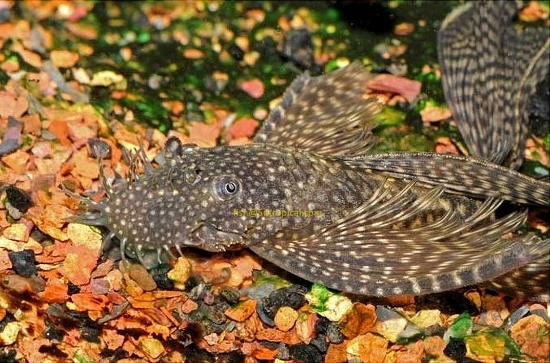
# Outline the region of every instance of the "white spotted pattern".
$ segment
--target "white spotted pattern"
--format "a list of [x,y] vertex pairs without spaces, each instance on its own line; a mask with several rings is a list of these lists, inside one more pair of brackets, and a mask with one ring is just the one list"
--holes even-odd
[[[545,256],[549,249],[549,241],[530,235],[503,241],[501,235],[516,230],[525,221],[525,213],[519,212],[495,219],[494,212],[502,200],[546,204],[550,184],[523,176],[513,171],[474,159],[423,153],[364,155],[372,145],[373,115],[381,108],[375,100],[361,98],[370,75],[357,62],[342,70],[320,77],[302,76],[292,84],[251,145],[202,148],[182,144],[174,138],[168,140],[161,163],[154,169],[142,150],[131,155],[130,172],[125,183],[111,185],[102,177],[108,197],[99,204],[82,198],[89,208],[79,221],[109,227],[106,243],[117,237],[125,253],[148,265],[152,252],[159,261],[174,248],[181,254],[186,246],[216,252],[247,246],[264,258],[301,277],[341,290],[368,295],[422,294],[451,289],[488,280]],[[275,216],[262,213],[276,211],[317,211],[313,216],[295,215]],[[145,173],[139,174],[139,163],[144,165]]]

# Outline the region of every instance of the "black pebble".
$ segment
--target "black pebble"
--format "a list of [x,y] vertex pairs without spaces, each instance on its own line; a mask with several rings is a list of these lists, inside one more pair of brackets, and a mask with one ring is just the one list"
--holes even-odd
[[[339,327],[337,323],[331,321],[324,316],[320,316],[315,325],[315,329],[319,337],[327,340],[332,343],[337,344],[344,342],[344,336],[340,331]],[[322,351],[321,346],[317,347]]]
[[271,350],[280,349],[281,342],[269,341],[260,341],[260,344],[264,347]]
[[81,290],[80,287],[76,285],[69,281],[68,285],[67,286],[67,293],[68,295],[72,295],[75,294],[80,293]]
[[36,265],[35,256],[33,251],[28,249],[17,252],[11,252],[8,254],[11,262],[16,273],[21,276],[26,277],[30,277],[35,274],[37,274],[37,270]]
[[9,185],[5,188],[7,199],[11,205],[19,211],[23,213],[27,211],[33,204],[31,197],[24,191],[12,185]]
[[314,327],[315,327],[316,332],[319,334],[326,334],[327,330],[327,329],[330,324],[331,323],[329,319],[323,316],[319,316],[319,318],[316,322]]
[[233,305],[238,303],[240,299],[240,294],[238,290],[233,288],[227,287],[223,287],[220,291],[220,296],[226,300],[229,304]]
[[331,321],[327,328],[326,336],[329,341],[330,342],[336,344],[342,343],[344,340],[344,335],[341,333],[337,323]]
[[193,343],[183,349],[183,352],[186,362],[201,363],[215,363],[216,359],[212,354],[204,350],[198,349]]
[[236,350],[229,353],[218,354],[216,362],[219,363],[244,363],[246,358],[243,354],[243,353],[237,350]]
[[299,344],[298,345],[290,346],[289,349],[291,357],[298,363],[319,363],[323,362],[324,358],[321,352],[315,347],[311,345]]
[[[8,7],[0,9],[0,24],[2,24],[9,21],[11,17],[11,11]],[[1,359],[0,361],[2,361]]]
[[16,321],[15,317],[11,313],[7,312],[4,318],[0,322],[0,331],[3,331],[7,324],[11,322]]
[[212,333],[222,333],[227,326],[227,321],[226,317],[223,312],[219,310],[217,305],[211,306],[207,305],[203,302],[200,302],[199,307],[188,315],[187,319],[189,323],[195,323],[200,325],[204,335],[208,335]]
[[261,321],[271,327],[275,326],[275,324],[273,318],[267,315],[263,306],[263,300],[265,299],[261,299],[257,301],[256,311]]
[[30,237],[37,241],[37,242],[42,243],[48,241],[52,241],[52,238],[48,235],[39,230],[39,229],[35,227],[31,230],[30,235]]
[[119,347],[114,350],[106,348],[101,351],[100,356],[100,357],[105,358],[104,362],[117,362],[125,358],[128,358],[128,353],[121,347]]
[[443,336],[445,333],[446,329],[442,326],[438,324],[434,324],[434,325],[427,327],[423,332],[424,335],[429,336],[435,336],[435,335],[443,337]]
[[310,341],[310,345],[311,345],[317,348],[320,352],[325,353],[327,353],[326,352],[328,348],[326,338],[324,334],[319,334],[319,335]]
[[439,309],[442,313],[450,315],[460,312],[467,312],[473,315],[478,313],[479,311],[475,304],[465,297],[463,293],[459,291],[450,291],[446,292],[426,295],[416,297],[415,300],[416,304],[424,309]]
[[42,345],[38,348],[38,352],[49,357],[57,358],[59,362],[60,361],[67,361],[68,355],[68,354],[61,350],[58,345]]
[[291,357],[289,349],[287,345],[281,342],[278,346],[277,349],[277,353],[276,358],[284,361],[291,360]]
[[539,137],[543,137],[548,133],[550,116],[550,105],[548,101],[550,97],[550,72],[542,81],[538,83],[535,94],[530,99],[528,102],[529,124],[534,134]]
[[6,351],[0,351],[0,362],[7,363],[17,363],[21,361],[18,359],[16,359],[17,352],[13,349]]
[[451,337],[449,342],[445,348],[444,350],[444,354],[450,358],[455,360],[455,361],[459,362],[463,361],[464,358],[466,354],[466,348],[465,344],[463,340]]
[[262,304],[264,311],[269,318],[273,319],[276,313],[280,307],[284,306],[288,306],[296,310],[300,309],[306,302],[305,296],[304,296],[307,290],[304,286],[296,285],[292,285],[292,286],[274,291],[266,298],[262,299]]
[[192,274],[186,283],[186,291],[191,290],[196,287],[205,283],[203,278],[199,275],[195,274]]
[[233,43],[231,44],[230,44],[228,48],[228,52],[234,60],[240,61],[243,60],[245,53],[239,46]]
[[89,326],[84,326],[80,328],[80,334],[83,339],[89,342],[96,343],[100,343],[100,341],[99,337],[100,331],[98,328]]
[[49,340],[53,340],[61,342],[62,341],[64,336],[64,332],[59,329],[52,324],[47,320],[46,321],[47,328],[43,331],[43,337]]
[[422,131],[423,127],[423,122],[419,112],[413,109],[406,114],[405,122],[410,125],[415,131],[420,132]]
[[174,288],[173,282],[169,279],[167,274],[171,267],[169,264],[162,264],[154,268],[149,271],[153,278],[159,289],[169,290]]

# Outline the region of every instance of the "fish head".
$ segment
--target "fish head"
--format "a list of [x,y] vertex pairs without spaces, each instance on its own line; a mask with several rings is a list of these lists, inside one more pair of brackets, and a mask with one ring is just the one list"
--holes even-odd
[[131,252],[137,250],[154,250],[187,247],[193,247],[213,252],[232,250],[258,242],[278,232],[290,223],[296,224],[299,220],[291,220],[271,215],[273,211],[289,207],[301,198],[286,185],[293,172],[287,167],[290,156],[274,148],[265,145],[225,146],[202,148],[182,144],[177,141],[169,141],[165,149],[169,151],[161,166],[144,174],[123,188],[119,188],[105,203],[106,226],[121,240],[125,241],[125,250]]

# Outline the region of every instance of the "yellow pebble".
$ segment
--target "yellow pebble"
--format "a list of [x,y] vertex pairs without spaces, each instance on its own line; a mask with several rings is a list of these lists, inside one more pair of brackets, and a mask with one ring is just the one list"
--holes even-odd
[[277,312],[274,319],[275,324],[278,329],[285,332],[290,330],[294,326],[297,319],[299,315],[299,313],[291,307],[283,306]]

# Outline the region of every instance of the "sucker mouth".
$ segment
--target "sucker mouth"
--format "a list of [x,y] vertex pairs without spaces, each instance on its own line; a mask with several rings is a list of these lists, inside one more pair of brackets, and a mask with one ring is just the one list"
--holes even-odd
[[239,245],[244,246],[247,239],[245,234],[240,232],[224,230],[208,221],[200,221],[195,228],[193,228],[189,234],[189,238],[183,243],[187,246],[200,248],[210,252],[222,252]]

